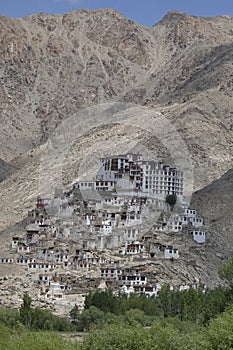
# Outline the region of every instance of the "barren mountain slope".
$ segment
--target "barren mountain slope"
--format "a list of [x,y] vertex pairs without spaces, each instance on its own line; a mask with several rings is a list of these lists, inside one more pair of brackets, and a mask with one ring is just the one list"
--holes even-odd
[[204,216],[209,233],[208,238],[208,244],[206,254],[206,265],[210,267],[212,264],[212,273],[209,268],[210,276],[215,270],[215,274],[217,273],[216,268],[221,264],[221,260],[229,258],[233,256],[233,169],[231,169],[219,179],[199,191],[195,192],[192,199],[192,206],[198,209],[200,213]]
[[1,159],[0,160],[0,182],[2,181],[11,175],[16,170],[15,167],[14,167]]
[[231,169],[219,179],[210,184],[199,191],[195,192],[192,199],[192,205],[199,210],[206,219],[206,221],[211,230],[221,236],[221,240],[227,243],[222,248],[228,256],[230,252],[233,255],[233,169]]
[[193,157],[197,189],[208,184],[229,169],[233,163],[233,144],[232,140],[233,124],[233,105],[232,101],[233,93],[233,19],[229,17],[198,18],[174,12],[165,16],[163,20],[152,28],[153,35],[160,38],[160,45],[167,49],[167,61],[160,71],[153,73],[146,83],[128,93],[127,100],[138,102],[154,107],[160,104],[171,106],[165,115],[175,126],[185,140]]
[[58,15],[50,16],[42,13],[21,19],[9,19],[3,16],[0,21],[1,29],[1,46],[0,50],[1,60],[1,89],[0,93],[1,105],[1,121],[2,131],[1,140],[2,144],[1,151],[3,160],[8,160],[18,156],[23,152],[38,146],[62,120],[83,107],[105,101],[115,99],[126,91],[147,73],[154,65],[155,44],[149,29],[140,26],[125,18],[113,10],[89,11],[82,10],[70,13],[63,16]]

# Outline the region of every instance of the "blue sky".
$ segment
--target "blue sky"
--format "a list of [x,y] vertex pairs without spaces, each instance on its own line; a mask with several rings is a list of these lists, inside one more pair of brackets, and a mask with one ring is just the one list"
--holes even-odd
[[172,10],[177,10],[198,16],[204,16],[227,15],[233,16],[233,0],[0,0],[0,14],[12,17],[22,17],[30,14],[39,12],[54,13],[58,13],[62,14],[77,9],[85,8],[90,9],[106,8],[106,7],[116,9],[124,15],[144,25],[150,26],[156,23],[168,12]]

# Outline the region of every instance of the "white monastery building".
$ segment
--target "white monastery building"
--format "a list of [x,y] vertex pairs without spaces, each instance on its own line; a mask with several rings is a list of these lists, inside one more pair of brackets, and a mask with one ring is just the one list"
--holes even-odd
[[174,194],[181,197],[183,194],[183,172],[162,163],[163,162],[149,161],[143,161],[142,155],[129,153],[124,155],[113,156],[105,158],[101,158],[99,169],[97,175],[97,179],[107,183],[112,182],[116,183],[122,189],[136,190],[163,198],[167,195]]

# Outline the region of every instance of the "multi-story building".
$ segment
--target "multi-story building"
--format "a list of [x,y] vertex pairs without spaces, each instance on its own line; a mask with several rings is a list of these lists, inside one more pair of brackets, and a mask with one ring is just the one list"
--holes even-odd
[[148,193],[149,195],[164,198],[166,195],[175,194],[182,197],[183,193],[183,172],[176,169],[176,168],[165,165],[161,162],[149,161],[144,161],[141,154],[128,154],[124,155],[114,156],[105,158],[101,158],[97,178],[103,181],[112,181],[116,183],[116,187],[121,187],[122,189],[139,190],[144,193]]
[[178,196],[183,196],[183,172],[164,164],[160,162],[148,161],[144,161],[141,166],[143,171],[142,176],[141,184],[141,188],[142,192],[150,193],[148,194],[153,195],[155,194],[161,197],[172,194],[176,194]]
[[124,154],[126,155],[121,155],[108,157],[100,159],[100,164],[97,175],[97,178],[103,181],[116,181],[117,179],[121,179],[127,175],[133,179],[137,180],[138,185],[140,185],[140,181],[141,169],[137,163],[142,161],[142,155],[138,154]]

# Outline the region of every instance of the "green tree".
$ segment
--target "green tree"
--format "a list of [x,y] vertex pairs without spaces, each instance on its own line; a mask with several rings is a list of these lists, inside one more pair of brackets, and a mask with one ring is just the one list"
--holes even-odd
[[177,197],[176,194],[170,194],[172,195],[167,195],[166,198],[166,203],[167,203],[171,206],[172,210],[175,205],[177,201]]
[[20,308],[20,320],[22,323],[22,324],[26,326],[26,328],[30,329],[31,328],[32,318],[32,313],[31,304],[32,300],[30,296],[26,293],[25,293],[23,297],[23,302]]
[[0,326],[0,349],[4,349],[4,350],[8,348],[10,342],[11,334],[10,329],[4,325],[5,326],[1,325]]
[[205,297],[202,289],[198,290],[193,290],[195,289],[191,288],[185,291],[181,292],[180,291],[181,301],[180,318],[185,321],[187,320],[191,321],[195,323],[200,323],[202,320],[201,316],[203,308],[204,302]]
[[73,326],[70,324],[66,318],[57,316],[52,314],[49,310],[40,309],[39,307],[31,308],[31,304],[32,300],[30,296],[26,293],[23,297],[23,302],[20,308],[19,313],[19,318],[21,322],[26,328],[30,330],[57,331],[63,331],[72,330]]
[[230,302],[231,297],[229,292],[225,287],[219,286],[213,290],[208,290],[203,294],[204,298],[204,303],[201,314],[202,323],[205,325],[209,322],[210,319],[216,316],[224,311]]
[[208,332],[209,340],[212,346],[211,349],[216,350],[222,349],[228,350],[233,349],[233,305],[222,314],[215,318],[210,321]]
[[70,314],[71,319],[76,321],[76,319],[77,321],[79,316],[80,312],[79,314],[79,309],[76,303],[73,308],[71,310],[69,314]]
[[1,308],[0,309],[0,324],[4,325],[10,328],[17,328],[18,326],[19,320],[20,322],[20,317],[18,311],[9,309]]
[[95,326],[99,327],[103,325],[105,322],[105,315],[103,311],[94,306],[90,306],[90,308],[86,310],[83,310],[79,317],[79,329],[82,330],[90,329],[93,325],[93,327]]
[[227,282],[231,289],[233,289],[233,257],[231,258],[230,258],[228,262],[223,264],[219,269],[218,273],[219,273],[220,278],[225,280]]
[[67,319],[63,317],[59,317],[55,315],[52,314],[49,310],[45,310],[38,308],[40,307],[35,307],[37,308],[31,310],[31,329],[35,330],[52,331],[66,331],[71,330],[73,329],[73,325],[69,323]]
[[124,325],[112,325],[102,330],[95,331],[90,333],[84,341],[83,350],[118,350],[148,350],[155,349],[155,347],[149,347],[149,340],[146,335],[146,331],[142,327],[138,326],[127,327]]
[[174,293],[171,289],[169,284],[164,284],[161,289],[159,293],[158,297],[155,301],[161,311],[163,316],[166,317],[171,316],[175,314],[173,306],[173,301]]
[[84,308],[87,309],[91,307],[92,306],[94,306],[99,309],[106,313],[108,312],[113,313],[115,312],[117,303],[118,303],[117,298],[118,297],[114,296],[111,290],[104,291],[100,291],[98,290],[88,294],[85,299],[85,303]]
[[27,332],[29,331],[23,333],[16,337],[12,336],[10,339],[10,345],[2,349],[7,350],[45,350],[78,350],[82,347],[76,342],[67,341],[57,334],[52,332]]
[[145,315],[143,311],[138,309],[129,309],[125,314],[125,318],[124,318],[127,324],[128,323],[130,325],[138,325],[136,324],[144,325],[145,321]]

